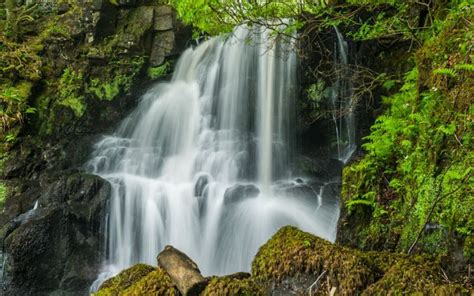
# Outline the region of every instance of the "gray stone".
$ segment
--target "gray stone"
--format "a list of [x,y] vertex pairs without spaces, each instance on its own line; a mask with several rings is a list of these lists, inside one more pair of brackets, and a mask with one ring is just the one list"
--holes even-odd
[[153,41],[152,46],[150,57],[150,66],[158,66],[162,64],[165,60],[165,58],[173,52],[175,41],[175,35],[173,31],[167,31],[161,32],[156,33]]
[[173,29],[173,16],[171,15],[160,15],[162,16],[156,15],[155,17],[154,26],[154,30],[159,31],[164,31]]
[[255,198],[260,194],[260,190],[254,185],[253,184],[245,185],[241,184],[237,184],[229,188],[227,188],[224,194],[224,204],[236,203],[249,198]]

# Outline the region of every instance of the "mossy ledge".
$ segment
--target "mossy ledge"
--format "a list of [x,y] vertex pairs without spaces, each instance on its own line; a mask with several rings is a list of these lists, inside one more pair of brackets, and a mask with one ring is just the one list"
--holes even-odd
[[[459,284],[447,282],[443,277],[439,259],[434,257],[418,255],[411,256],[386,252],[363,252],[346,247],[339,246],[293,227],[287,226],[282,228],[260,248],[252,264],[252,275],[241,273],[220,277],[214,276],[210,278],[207,286],[200,295],[267,295],[306,294],[311,285],[314,295],[326,295],[332,290],[338,295],[400,295],[405,293],[420,295],[469,295],[473,292]],[[137,264],[105,282],[94,296],[113,295],[181,295],[164,269],[142,264]]]

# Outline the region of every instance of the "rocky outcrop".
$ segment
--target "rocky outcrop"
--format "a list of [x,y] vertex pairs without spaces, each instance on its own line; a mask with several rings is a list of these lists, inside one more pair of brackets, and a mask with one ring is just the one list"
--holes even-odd
[[68,176],[62,177],[51,183],[44,192],[40,192],[40,197],[38,201],[38,208],[32,209],[23,215],[23,219],[15,219],[5,225],[2,229],[3,249],[7,255],[6,273],[4,277],[5,295],[46,295],[53,291],[72,294],[85,293],[98,272],[104,250],[104,227],[103,218],[106,203],[110,193],[110,186],[108,182],[98,177],[85,174],[75,174]]
[[[104,251],[104,219],[110,185],[100,178],[83,173],[82,167],[100,136],[122,119],[136,103],[142,92],[154,81],[165,78],[172,68],[175,59],[190,39],[190,30],[177,22],[175,12],[168,6],[159,4],[155,1],[81,1],[28,1],[38,3],[33,7],[32,20],[25,24],[25,32],[19,32],[16,41],[1,37],[10,52],[0,51],[2,59],[21,50],[29,56],[22,63],[29,74],[16,68],[0,77],[0,84],[17,89],[27,84],[26,100],[33,111],[24,117],[21,124],[12,125],[8,132],[15,135],[15,139],[0,147],[0,208],[0,239],[7,261],[1,294],[12,295],[87,294],[90,285],[97,275]],[[39,206],[33,210],[36,201]],[[14,66],[14,61],[6,60]]]

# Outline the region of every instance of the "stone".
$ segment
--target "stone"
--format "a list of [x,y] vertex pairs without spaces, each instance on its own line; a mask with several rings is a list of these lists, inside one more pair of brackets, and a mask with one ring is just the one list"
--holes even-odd
[[253,184],[245,185],[241,184],[237,184],[229,188],[227,188],[224,194],[224,204],[229,204],[239,202],[249,198],[255,198],[260,194],[260,190],[254,185]]
[[209,176],[205,174],[201,175],[200,175],[196,181],[194,189],[194,196],[198,197],[202,197],[205,190],[209,182]]
[[173,31],[166,31],[164,32],[157,32],[153,39],[152,47],[150,57],[150,65],[154,67],[161,65],[164,63],[166,57],[172,53],[174,48],[175,40],[175,35]]
[[46,291],[62,290],[72,293],[85,293],[94,279],[100,268],[104,226],[102,218],[107,199],[110,194],[110,184],[99,177],[85,174],[76,174],[60,178],[49,186],[47,190],[41,193],[40,203],[47,206],[26,213],[11,221],[2,231],[5,235],[4,248],[10,259],[8,263],[8,271],[5,275],[10,284],[7,295],[37,295],[39,290]]
[[158,16],[160,15],[155,15],[154,24],[154,30],[159,31],[164,31],[171,30],[173,27],[173,21],[174,23],[173,15],[164,15]]
[[190,296],[199,295],[205,288],[208,282],[207,278],[204,278],[195,262],[185,254],[176,249],[171,246],[166,246],[164,250],[159,254],[157,258],[159,266],[165,270],[175,284],[183,296]]

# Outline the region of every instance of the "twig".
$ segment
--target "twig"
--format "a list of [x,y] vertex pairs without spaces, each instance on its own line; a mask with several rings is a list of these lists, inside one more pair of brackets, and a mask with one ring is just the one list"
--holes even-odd
[[317,285],[321,279],[326,273],[328,271],[323,271],[318,277],[314,283],[308,288],[308,292],[310,296],[314,295],[313,294],[313,287],[315,287],[314,293],[315,292],[316,292],[318,287]]

